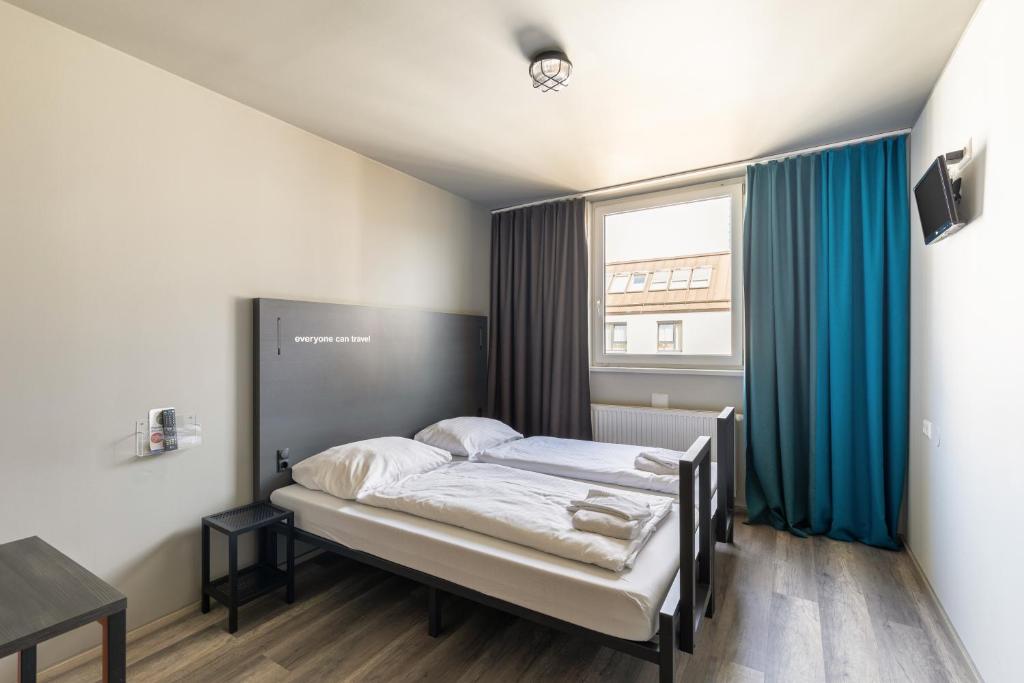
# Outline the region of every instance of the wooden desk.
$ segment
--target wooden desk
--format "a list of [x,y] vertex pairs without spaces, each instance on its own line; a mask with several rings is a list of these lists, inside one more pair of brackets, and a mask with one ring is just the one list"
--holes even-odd
[[100,623],[103,629],[103,681],[122,683],[126,680],[126,601],[125,596],[39,538],[31,537],[0,545],[0,658],[19,653],[18,675],[20,683],[30,683],[36,681],[36,647],[39,643],[94,621]]

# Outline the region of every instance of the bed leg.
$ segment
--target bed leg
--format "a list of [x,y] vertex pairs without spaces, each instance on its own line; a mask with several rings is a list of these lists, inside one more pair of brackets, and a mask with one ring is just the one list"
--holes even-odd
[[709,576],[708,584],[709,588],[709,597],[705,615],[708,618],[713,618],[715,613],[717,592],[716,592],[715,569],[715,554],[716,550],[714,546],[714,541],[711,542],[711,550],[707,559],[707,568]]
[[436,637],[440,635],[442,629],[441,592],[436,587],[427,586],[428,612],[428,635],[431,637]]
[[697,565],[697,583],[708,588],[708,601],[704,616],[711,617],[714,612],[714,571],[715,539],[716,531],[711,512],[710,465],[706,458],[698,467],[699,485],[699,549]]
[[[679,606],[680,620],[677,631],[679,648],[685,652],[692,653],[694,649],[694,621],[697,580],[697,560],[694,556],[694,531],[697,527],[695,508],[697,502],[694,497],[695,468],[692,462],[680,461],[680,490],[679,494],[680,516],[680,591]],[[702,532],[706,534],[707,524]],[[702,447],[708,449],[707,442]]]
[[692,624],[692,617],[688,624],[686,623],[681,624],[679,630],[679,649],[687,653],[692,654],[695,648],[695,636]]
[[676,646],[675,635],[676,626],[675,619],[670,615],[662,614],[659,618],[659,683],[674,683],[675,671]]

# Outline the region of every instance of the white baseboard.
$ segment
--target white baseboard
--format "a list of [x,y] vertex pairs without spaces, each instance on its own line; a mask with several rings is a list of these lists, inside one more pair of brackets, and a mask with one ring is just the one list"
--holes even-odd
[[964,644],[960,636],[917,558],[908,543],[904,542],[904,547],[914,568],[926,589],[930,598],[938,609],[939,615],[959,652],[978,682],[984,680],[976,666],[974,661]]
[[[190,612],[194,614],[200,610],[200,601],[196,601],[155,620],[129,631],[126,635],[126,640],[129,645],[133,642],[148,635],[173,622],[186,616]],[[39,672],[38,676],[58,676],[74,669],[102,655],[102,645],[98,645],[51,666]],[[322,554],[322,549],[314,548],[294,557],[297,566]],[[211,599],[211,604],[215,608],[219,603]]]
[[[129,644],[152,633],[161,628],[185,616],[189,613],[196,613],[200,608],[200,602],[198,601],[134,629],[128,632],[126,638]],[[39,672],[39,676],[58,676],[74,669],[102,655],[102,645],[98,645],[51,666]]]

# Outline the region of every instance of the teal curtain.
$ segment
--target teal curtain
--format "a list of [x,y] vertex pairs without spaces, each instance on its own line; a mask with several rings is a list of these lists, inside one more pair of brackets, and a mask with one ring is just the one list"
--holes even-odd
[[898,547],[897,529],[906,473],[908,443],[909,325],[909,216],[905,136],[898,136],[748,168],[744,244],[744,275],[746,332],[747,496],[749,520],[802,534],[813,533],[890,548]]

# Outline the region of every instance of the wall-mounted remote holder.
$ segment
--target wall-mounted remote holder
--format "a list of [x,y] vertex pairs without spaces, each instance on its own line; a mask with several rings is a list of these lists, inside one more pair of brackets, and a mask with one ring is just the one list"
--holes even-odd
[[202,428],[196,412],[179,411],[172,409],[154,409],[166,414],[166,410],[173,410],[173,421],[169,424],[170,432],[174,434],[174,439],[168,439],[167,445],[172,447],[165,447],[162,442],[155,450],[151,445],[151,422],[149,418],[136,420],[134,425],[135,437],[135,456],[141,458],[148,457],[195,448],[202,444]]

